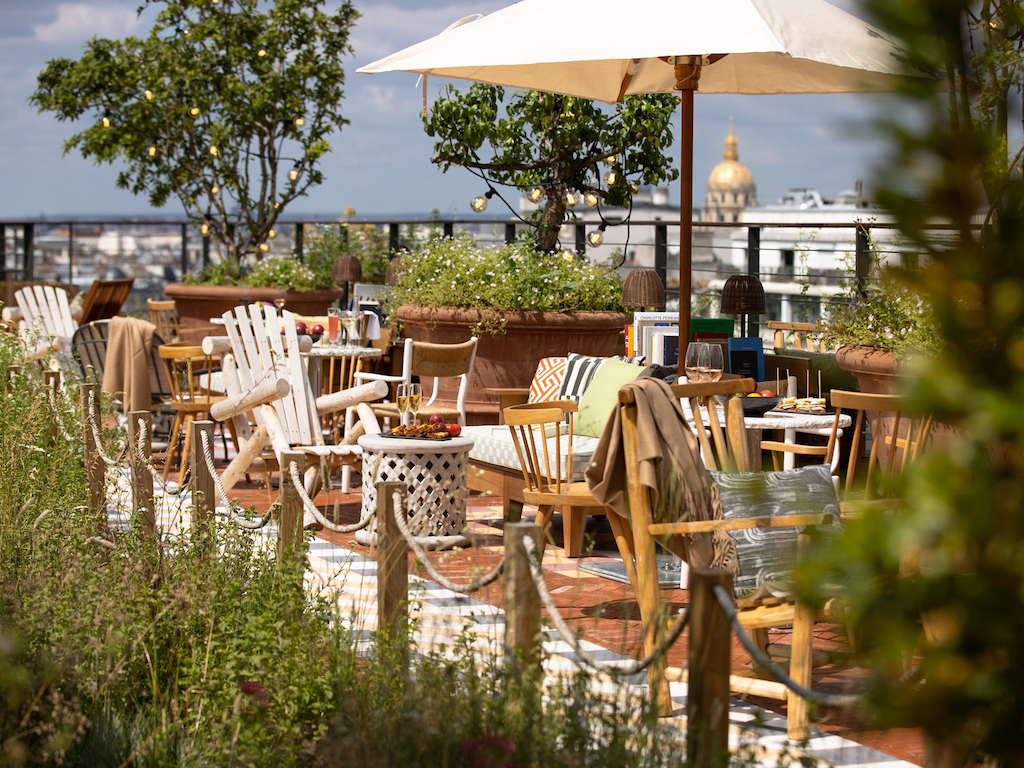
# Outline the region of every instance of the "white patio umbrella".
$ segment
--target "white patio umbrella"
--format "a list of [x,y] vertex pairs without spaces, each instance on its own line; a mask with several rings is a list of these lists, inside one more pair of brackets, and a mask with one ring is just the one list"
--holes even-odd
[[631,94],[678,92],[682,96],[680,238],[680,333],[688,338],[692,226],[693,93],[773,94],[891,91],[899,68],[897,41],[886,33],[821,0],[589,0],[524,0],[476,20],[464,20],[434,37],[358,69],[362,74],[400,71],[551,92],[614,103]]

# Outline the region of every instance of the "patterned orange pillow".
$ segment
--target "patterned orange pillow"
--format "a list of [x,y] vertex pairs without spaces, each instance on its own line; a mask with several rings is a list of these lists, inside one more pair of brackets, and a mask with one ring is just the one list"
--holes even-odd
[[557,400],[565,373],[567,364],[567,357],[549,357],[541,360],[531,383],[528,403],[545,402]]

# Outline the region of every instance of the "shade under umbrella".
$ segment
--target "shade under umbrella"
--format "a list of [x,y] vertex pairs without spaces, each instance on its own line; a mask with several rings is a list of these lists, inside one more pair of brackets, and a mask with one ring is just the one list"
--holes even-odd
[[553,92],[613,103],[631,94],[679,92],[682,99],[680,227],[680,332],[689,337],[689,297],[691,288],[693,92],[756,94],[863,92],[892,90],[900,68],[899,45],[890,35],[821,0],[634,0],[624,7],[618,0],[592,0],[583,8],[572,0],[524,0],[487,16],[452,27],[434,37],[358,69],[362,74],[400,71]]

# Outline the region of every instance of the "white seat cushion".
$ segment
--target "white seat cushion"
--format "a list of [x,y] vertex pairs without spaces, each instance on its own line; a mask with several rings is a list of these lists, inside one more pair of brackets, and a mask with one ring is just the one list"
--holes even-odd
[[[472,437],[475,445],[470,452],[470,459],[481,462],[515,470],[521,470],[511,432],[508,426],[487,425],[465,427],[462,431],[463,436]],[[583,436],[576,436],[573,440],[572,480],[582,480],[584,472],[592,457],[599,438]],[[547,440],[550,455],[554,455],[556,448],[556,439],[552,437]],[[566,452],[567,436],[563,435],[561,439],[562,451]],[[565,474],[565,459],[563,455],[560,471]]]

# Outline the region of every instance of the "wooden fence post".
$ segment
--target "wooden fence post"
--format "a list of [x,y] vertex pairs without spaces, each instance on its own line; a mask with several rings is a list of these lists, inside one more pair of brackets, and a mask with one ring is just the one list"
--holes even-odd
[[[103,461],[98,451],[90,421],[96,422],[97,432],[101,432],[100,425],[100,392],[98,383],[84,383],[80,385],[81,409],[84,440],[84,462],[87,480],[90,491],[90,509],[97,517],[101,528],[107,528],[107,517],[105,501],[105,469]],[[92,406],[90,411],[90,393],[92,393]]]
[[[153,478],[144,463],[151,458],[152,444],[151,413],[147,410],[129,411],[127,428],[128,450],[133,506],[133,515],[142,515],[144,537],[155,540],[156,527]],[[142,449],[142,457],[139,453],[140,419],[143,423],[146,435]]]
[[193,509],[191,526],[193,537],[200,536],[208,537],[208,547],[212,551],[215,545],[213,531],[214,510],[216,502],[214,482],[206,463],[203,447],[202,433],[206,433],[212,451],[214,422],[207,420],[196,420],[191,423],[190,448],[191,454],[189,458],[191,464]]
[[721,585],[728,594],[732,595],[732,575],[725,570],[706,570],[691,568],[689,585],[690,599],[687,712],[687,764],[693,768],[708,768],[727,765],[728,759],[729,687],[731,636],[728,620],[713,591],[714,586]]
[[538,556],[541,550],[542,534],[540,526],[532,523],[514,523],[505,526],[504,533],[505,547],[504,576],[505,628],[504,646],[506,663],[518,665],[522,660],[532,664],[537,658],[535,642],[540,623],[540,599],[530,571],[529,561],[523,542],[528,537],[533,538]]
[[378,542],[377,571],[377,590],[378,632],[387,633],[394,641],[404,643],[408,625],[408,546],[395,518],[394,491],[400,491],[404,499],[408,492],[405,484],[397,482],[382,482],[377,484],[376,491],[377,506],[376,523]]
[[283,563],[287,552],[302,542],[303,503],[291,479],[290,464],[296,461],[298,474],[301,483],[305,467],[305,455],[300,452],[282,452],[280,472],[280,490],[281,506],[280,510],[277,557],[278,563]]

